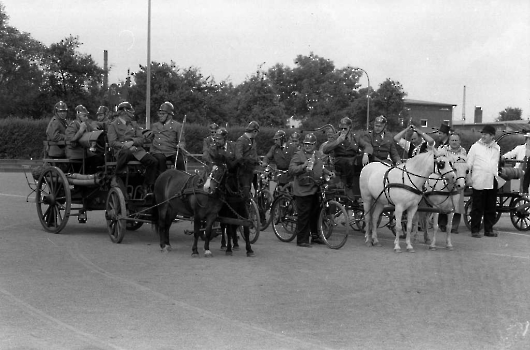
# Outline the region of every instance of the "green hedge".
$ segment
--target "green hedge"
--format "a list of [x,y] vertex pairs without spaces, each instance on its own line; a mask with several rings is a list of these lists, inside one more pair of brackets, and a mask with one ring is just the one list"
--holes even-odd
[[[42,158],[43,142],[46,138],[45,132],[49,119],[40,119],[36,120],[25,118],[11,118],[0,119],[0,159],[38,159]],[[185,128],[187,148],[188,151],[194,154],[198,154],[202,153],[202,148],[203,140],[209,133],[207,126],[198,124],[186,124]],[[273,144],[273,136],[277,130],[269,127],[262,127],[257,137],[258,155],[265,155]],[[501,150],[501,155],[517,146],[525,141],[522,136],[517,135],[503,138],[500,142]],[[467,151],[473,143],[479,139],[481,133],[461,132],[462,138],[462,145]],[[245,126],[234,126],[229,128],[228,139],[234,141],[244,133]],[[319,144],[326,140],[324,132],[317,132],[316,134]],[[289,136],[296,129],[284,129]],[[302,130],[302,139],[304,134]]]

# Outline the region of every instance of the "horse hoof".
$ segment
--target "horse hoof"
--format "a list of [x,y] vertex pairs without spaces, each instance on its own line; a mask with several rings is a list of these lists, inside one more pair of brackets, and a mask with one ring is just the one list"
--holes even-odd
[[411,253],[415,253],[415,250],[412,248],[407,248],[407,252]]
[[225,250],[228,248],[226,246],[222,246],[221,245],[220,250]]
[[394,249],[395,253],[401,253],[402,252],[401,249]]
[[170,245],[165,245],[165,246],[161,248],[161,252],[164,253],[169,253],[172,249]]
[[454,249],[452,246],[448,246],[447,245],[446,250],[451,251],[455,250]]
[[425,240],[425,244],[428,245],[429,245],[433,242],[430,240]]
[[375,242],[374,241],[373,246],[378,247],[382,247],[381,243],[377,242]]
[[212,251],[206,250],[204,254],[205,257],[208,258],[213,257],[213,254],[210,252]]
[[234,251],[238,251],[240,249],[239,246],[233,246],[233,248],[232,248]]
[[192,258],[196,258],[200,256],[199,255],[198,253],[192,253]]
[[234,255],[233,254],[233,252],[231,251],[227,251],[226,250],[225,255],[230,256]]
[[429,246],[429,248],[428,249],[432,251],[436,251],[437,249],[437,248],[433,246]]
[[370,242],[365,242],[365,244],[367,247],[371,247],[374,245]]
[[247,257],[255,257],[255,253],[253,252],[247,252]]

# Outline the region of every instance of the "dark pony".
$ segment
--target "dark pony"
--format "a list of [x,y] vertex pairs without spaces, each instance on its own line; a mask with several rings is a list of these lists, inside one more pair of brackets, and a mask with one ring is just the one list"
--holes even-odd
[[[254,173],[255,165],[250,163],[241,163],[234,169],[227,173],[224,183],[225,199],[226,203],[222,208],[219,216],[241,219],[248,219],[248,209],[247,204],[250,199],[250,189]],[[227,224],[223,227],[226,227],[226,255],[232,255],[232,240],[234,240],[235,247],[238,247],[237,242],[237,229],[238,225]],[[250,240],[250,230],[246,224],[243,228],[244,239],[246,243],[246,252],[248,257],[253,257],[254,253],[251,247]],[[222,238],[224,242],[224,234]]]
[[174,219],[179,215],[185,217],[193,217],[194,225],[194,241],[192,249],[192,257],[198,257],[197,243],[199,238],[202,222],[205,221],[205,234],[204,253],[205,257],[212,257],[209,247],[209,243],[211,238],[212,226],[218,215],[223,205],[222,197],[218,188],[226,171],[226,166],[214,166],[209,176],[205,179],[198,175],[191,175],[183,171],[172,169],[166,171],[159,176],[154,185],[154,198],[156,206],[153,211],[153,222],[159,235],[161,251],[166,252],[171,250],[169,239],[169,230]]

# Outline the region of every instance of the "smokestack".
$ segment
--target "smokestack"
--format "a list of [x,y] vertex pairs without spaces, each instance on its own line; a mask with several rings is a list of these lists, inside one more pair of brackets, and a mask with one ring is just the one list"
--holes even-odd
[[104,50],[104,71],[103,90],[106,91],[107,91],[108,87],[108,51],[106,50]]
[[479,106],[475,106],[474,117],[474,123],[482,123],[482,114],[483,112],[481,107]]

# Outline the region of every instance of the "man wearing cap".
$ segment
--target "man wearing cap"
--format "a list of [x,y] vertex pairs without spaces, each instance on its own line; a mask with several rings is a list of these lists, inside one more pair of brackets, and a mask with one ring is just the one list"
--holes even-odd
[[311,245],[308,238],[312,237],[312,243],[322,243],[318,236],[318,229],[317,225],[319,213],[319,197],[317,181],[325,174],[332,175],[330,171],[325,168],[322,160],[323,154],[316,149],[317,137],[312,133],[307,133],[303,141],[302,149],[296,152],[290,162],[289,167],[289,172],[294,175],[293,188],[293,192],[297,213],[297,222],[296,226],[297,246],[310,248]]
[[209,134],[203,141],[203,146],[202,151],[203,149],[203,154],[208,151],[210,147],[215,147],[216,145],[215,138],[216,132],[219,128],[219,125],[215,123],[208,124]]
[[[177,157],[176,165],[176,169],[185,171],[185,164],[183,150],[185,147],[185,140],[183,130],[183,125],[173,119],[174,113],[174,106],[169,102],[164,102],[160,107],[157,114],[159,121],[153,124],[148,138],[152,139],[152,144],[150,150],[150,154],[157,159],[158,165],[158,169],[159,175],[167,169],[167,160],[174,164]],[[178,157],[177,150],[179,148]]]
[[[253,170],[259,164],[259,160],[257,152],[257,147],[255,139],[259,132],[259,123],[255,121],[251,121],[246,128],[244,134],[239,137],[236,141],[235,150],[236,160],[240,166],[246,167],[247,171]],[[244,194],[250,195],[250,190],[251,184],[249,183],[247,184],[242,184],[243,188]],[[257,177],[256,180],[257,183]]]
[[213,137],[216,143],[209,148],[206,153],[204,151],[202,159],[210,169],[213,165],[224,165],[230,170],[234,169],[235,163],[235,144],[231,141],[227,140],[228,133],[227,129],[223,127],[219,127]]
[[75,108],[76,114],[76,119],[69,124],[65,131],[65,135],[67,143],[66,150],[67,159],[76,159],[76,160],[85,158],[86,173],[91,174],[97,172],[99,166],[104,166],[104,155],[93,152],[87,152],[80,144],[81,139],[85,133],[96,131],[93,125],[89,123],[89,112],[83,105],[79,105]]
[[128,160],[138,160],[145,168],[145,174],[144,189],[145,195],[152,192],[152,186],[154,185],[157,175],[157,161],[152,155],[148,154],[143,147],[144,137],[141,129],[135,121],[133,121],[134,115],[134,110],[129,102],[121,102],[118,106],[118,115],[113,122],[108,125],[108,137],[109,145],[117,152],[116,157],[117,162],[115,170],[116,174],[122,174],[126,169]]
[[382,115],[375,118],[373,127],[373,131],[370,131],[364,135],[364,139],[373,147],[373,155],[370,160],[381,161],[387,161],[389,156],[395,165],[401,164],[401,160],[392,136],[385,132],[387,121],[385,116]]
[[481,238],[480,230],[482,219],[484,223],[484,235],[488,237],[496,237],[497,233],[493,230],[496,214],[497,188],[498,186],[496,178],[498,174],[498,168],[500,152],[500,147],[495,141],[495,126],[485,125],[481,132],[481,138],[475,143],[471,147],[468,153],[467,162],[469,166],[472,185],[471,232],[472,237]]
[[[47,141],[58,142],[65,141],[65,133],[67,125],[66,117],[68,109],[66,103],[62,101],[60,101],[55,104],[54,109],[54,115],[48,124],[46,131]],[[50,145],[47,151],[49,157],[54,158],[65,158],[65,145]]]
[[345,117],[341,119],[339,126],[340,133],[336,140],[327,143],[323,148],[324,155],[334,152],[335,162],[334,164],[336,172],[341,174],[341,178],[344,182],[347,196],[353,199],[356,193],[359,193],[359,189],[354,189],[353,186],[359,182],[354,180],[355,174],[359,174],[363,166],[369,163],[369,158],[373,153],[373,146],[359,135],[356,135],[353,130],[353,124],[350,118]]

